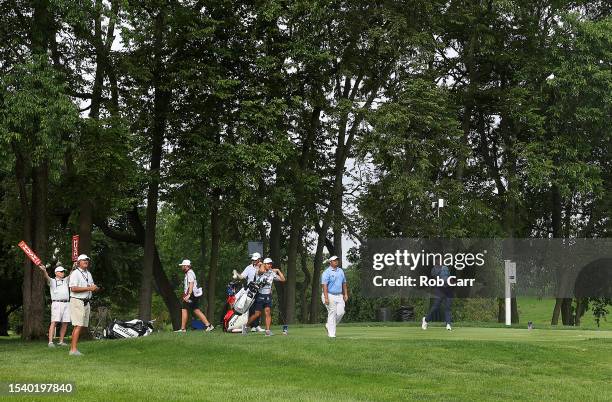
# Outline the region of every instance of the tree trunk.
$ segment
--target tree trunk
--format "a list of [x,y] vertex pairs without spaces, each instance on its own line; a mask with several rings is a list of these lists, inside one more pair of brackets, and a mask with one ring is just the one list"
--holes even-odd
[[580,326],[581,324],[581,319],[584,314],[586,310],[588,300],[585,298],[576,298],[576,306],[574,320],[573,319],[575,327],[576,326]]
[[[101,22],[102,0],[96,0],[95,4],[94,31],[93,42],[96,58],[96,67],[90,105],[89,118],[95,120],[99,119],[100,113],[105,67],[105,62]],[[78,226],[79,242],[79,254],[85,254],[89,255],[91,252],[91,248],[93,213],[93,201],[84,194],[80,204],[79,222]],[[84,182],[89,178],[81,177]]]
[[93,206],[90,199],[83,199],[80,205],[79,224],[79,254],[85,254],[89,255],[91,252],[92,232],[93,212]]
[[220,229],[220,223],[219,200],[216,195],[211,207],[211,242],[210,263],[208,275],[208,284],[207,293],[208,297],[207,316],[212,321],[215,317],[215,292],[219,259],[220,237],[221,236]]
[[562,302],[564,300],[561,298],[556,298],[555,307],[554,305],[551,321],[551,325],[558,325],[558,320],[560,315]]
[[[552,232],[553,238],[560,238],[563,236],[562,227],[562,207],[563,201],[558,186],[554,183],[551,189],[551,196],[552,210],[551,214]],[[559,314],[561,316],[563,325],[572,325],[571,312],[571,303],[572,299],[562,298],[556,298],[556,302],[553,311],[551,321],[551,325],[558,325]],[[559,276],[560,282],[559,286],[564,287],[563,276]]]
[[300,322],[305,323],[308,318],[308,308],[307,295],[311,280],[310,272],[309,272],[307,264],[308,258],[308,251],[306,245],[302,242],[302,247],[300,255],[301,259],[301,270],[304,276],[304,279],[301,285],[301,313]]
[[[266,227],[262,221],[259,225],[259,230],[260,238],[262,242],[262,247],[263,255],[265,256],[269,255],[269,243],[266,231]],[[278,263],[278,260],[274,262]]]
[[[155,282],[156,288],[163,300],[169,312],[174,330],[180,329],[181,321],[181,305],[179,300],[176,296],[175,291],[164,270],[157,248],[155,247],[153,271],[153,275]],[[145,234],[145,229],[136,208],[128,213],[128,219],[136,235],[136,240],[139,245],[144,246]],[[106,236],[113,237],[111,232],[105,231]],[[115,237],[118,240],[126,240]]]
[[299,216],[300,212],[296,210],[292,215],[287,258],[287,280],[285,286],[285,295],[284,322],[291,325],[294,321],[295,313],[295,307],[297,264],[297,253],[300,241],[301,225],[301,220]]
[[511,300],[511,323],[516,324],[520,323],[519,322],[519,315],[518,310],[517,301],[516,297],[512,297]]
[[[16,157],[16,175],[18,183],[23,217],[23,231],[24,239],[43,260],[46,256],[48,237],[47,217],[48,175],[48,161],[44,161],[32,169],[31,204],[29,201],[27,187],[27,179],[28,175],[26,162],[15,145]],[[23,297],[23,327],[22,338],[26,340],[41,339],[46,336],[43,324],[44,300],[44,278],[31,263],[28,259],[25,259],[24,268],[24,280],[22,285]],[[51,15],[48,9],[48,0],[35,0],[32,5],[33,10],[30,33],[31,47],[32,53],[43,56],[47,54],[52,24]]]
[[199,273],[201,278],[206,278],[207,271],[206,266],[208,258],[208,217],[201,219],[200,238],[200,249],[201,259],[203,263],[201,269]]
[[471,33],[466,53],[464,55],[465,59],[466,73],[469,80],[466,91],[463,98],[463,113],[461,126],[462,134],[462,141],[460,150],[458,155],[455,173],[455,179],[462,182],[469,155],[465,151],[470,148],[469,137],[471,126],[471,121],[474,104],[474,98],[477,86],[477,77],[474,66],[474,55],[476,46],[477,36],[475,28]]
[[[26,340],[41,339],[46,338],[46,332],[43,325],[44,317],[44,300],[45,280],[38,270],[27,260],[25,268],[23,290],[23,314],[24,312],[22,338]],[[47,253],[48,233],[47,207],[49,170],[48,161],[45,161],[33,169],[31,218],[29,233],[33,234],[30,243],[36,253],[44,260]]]
[[323,255],[323,250],[325,245],[328,226],[327,222],[324,221],[318,229],[318,236],[314,261],[314,266],[311,287],[311,293],[310,316],[309,323],[314,324],[319,323],[319,311],[321,303],[320,298],[320,278],[322,269]]
[[561,306],[561,311],[562,321],[563,325],[569,326],[573,326],[574,325],[573,318],[572,298],[563,298]]
[[336,224],[333,229],[334,252],[334,254],[338,257],[339,261],[339,266],[343,267],[343,261],[342,257],[343,253],[342,242],[342,231],[341,224]]
[[0,304],[0,336],[8,336],[8,317],[9,315],[7,309],[9,307],[4,304]]
[[151,320],[152,285],[155,248],[155,238],[160,176],[160,167],[163,148],[167,109],[170,95],[167,90],[162,88],[165,83],[162,82],[163,61],[162,59],[163,33],[165,21],[165,14],[162,9],[155,18],[155,38],[153,86],[154,92],[153,126],[151,132],[151,154],[149,176],[149,186],[147,198],[146,220],[144,254],[144,260],[139,299],[139,319],[146,320]]
[[[270,257],[276,266],[281,267],[281,219],[273,212],[270,218],[271,229],[270,232]],[[284,285],[278,282],[274,283],[275,292],[277,296],[278,304],[280,306],[279,311],[281,311],[284,307]]]

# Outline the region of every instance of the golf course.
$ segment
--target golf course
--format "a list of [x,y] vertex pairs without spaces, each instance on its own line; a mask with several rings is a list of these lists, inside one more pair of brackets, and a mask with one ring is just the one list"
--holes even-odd
[[[209,333],[194,331],[184,333],[160,332],[144,338],[82,342],[83,357],[69,357],[66,348],[49,349],[43,342],[23,342],[15,337],[0,341],[0,383],[41,382],[73,383],[76,391],[71,395],[38,397],[45,401],[75,399],[82,401],[105,400],[140,400],[159,401],[182,400],[322,400],[337,401],[366,400],[532,400],[603,401],[612,399],[612,331],[539,329],[456,327],[452,332],[435,325],[424,331],[419,327],[400,324],[386,326],[361,324],[340,326],[337,339],[327,339],[322,325],[290,327],[288,337],[278,334],[270,338],[251,333],[247,336],[225,334],[220,331]],[[33,395],[9,396],[5,393],[1,398],[5,400],[32,400]]]

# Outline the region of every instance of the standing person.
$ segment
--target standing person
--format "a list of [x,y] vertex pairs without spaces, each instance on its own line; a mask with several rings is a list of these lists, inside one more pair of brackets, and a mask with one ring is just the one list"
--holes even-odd
[[185,259],[179,265],[185,274],[184,281],[184,292],[182,300],[182,316],[181,329],[174,332],[186,332],[187,319],[189,315],[187,310],[191,310],[206,326],[206,332],[210,332],[215,328],[207,319],[201,310],[199,305],[202,294],[202,288],[198,286],[195,274],[192,269],[190,260]]
[[451,307],[453,296],[452,288],[448,284],[448,279],[450,276],[450,272],[449,268],[443,265],[442,265],[432,267],[431,276],[434,278],[442,279],[444,284],[435,288],[435,300],[428,313],[427,316],[422,318],[422,329],[426,330],[429,322],[433,319],[433,314],[437,309],[438,311],[444,299],[446,329],[450,331],[452,330],[451,323]]
[[70,307],[69,302],[70,296],[68,282],[68,278],[65,278],[65,268],[59,266],[55,268],[55,278],[50,278],[44,265],[40,265],[39,267],[43,273],[49,286],[52,303],[51,308],[51,320],[48,332],[48,347],[55,347],[53,340],[55,333],[57,323],[61,323],[59,341],[58,346],[68,346],[64,343],[64,339],[67,329],[68,323],[71,321],[70,316]]
[[345,313],[345,304],[348,299],[348,292],[346,278],[343,270],[339,266],[339,261],[337,256],[333,256],[328,259],[330,265],[323,273],[321,278],[322,294],[322,300],[328,311],[328,318],[325,327],[329,338],[336,338],[336,328]]
[[272,301],[272,285],[274,281],[285,282],[286,280],[281,270],[272,268],[273,259],[266,258],[260,266],[256,276],[256,282],[260,284],[260,289],[258,293],[254,304],[255,308],[255,312],[250,317],[246,325],[243,326],[242,334],[246,336],[248,327],[256,320],[260,318],[263,309],[265,316],[265,336],[272,336],[273,334],[270,329],[272,319],[271,315]]
[[[234,270],[234,279],[246,279],[246,284],[247,286],[252,282],[254,282],[260,265],[261,265],[261,255],[256,252],[251,255],[251,263],[245,267],[245,268],[240,275]],[[260,325],[260,318],[258,318],[252,323],[251,330],[253,332],[263,332],[264,330]],[[255,303],[253,303],[250,308],[249,313],[249,317],[255,313]]]
[[70,316],[73,327],[70,352],[69,355],[79,356],[83,354],[77,348],[79,337],[83,327],[88,327],[90,315],[90,302],[93,292],[97,292],[99,289],[95,284],[92,276],[89,270],[90,260],[87,255],[83,254],[78,256],[76,265],[78,266],[71,272],[69,279],[70,297]]

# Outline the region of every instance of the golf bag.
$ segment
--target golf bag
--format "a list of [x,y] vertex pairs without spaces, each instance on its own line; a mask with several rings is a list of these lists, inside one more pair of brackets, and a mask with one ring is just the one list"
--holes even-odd
[[131,338],[147,336],[153,332],[153,321],[147,321],[147,322],[137,319],[133,319],[135,320],[125,321],[113,320],[104,331],[104,337],[108,339],[114,339]]
[[254,303],[259,287],[258,283],[252,282],[246,287],[241,287],[239,283],[235,282],[229,282],[227,289],[227,293],[228,295],[227,302],[229,309],[224,317],[223,324],[223,328],[225,332],[236,333],[241,332],[242,328],[248,321],[250,308]]

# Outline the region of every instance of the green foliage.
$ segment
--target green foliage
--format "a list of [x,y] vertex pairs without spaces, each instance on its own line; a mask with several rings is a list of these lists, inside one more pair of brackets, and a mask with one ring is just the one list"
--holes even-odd
[[598,329],[602,320],[607,321],[606,317],[609,312],[608,306],[612,305],[612,300],[609,298],[590,298],[591,307]]
[[48,64],[46,60],[38,56],[33,56],[29,61],[23,64],[16,65],[11,72],[0,77],[0,139],[3,145],[2,159],[7,160],[11,155],[8,151],[12,147],[27,155],[35,166],[46,160],[50,160],[57,170],[62,159],[62,153],[66,144],[66,140],[76,129],[78,118],[77,109],[66,94],[66,87],[60,74]]

